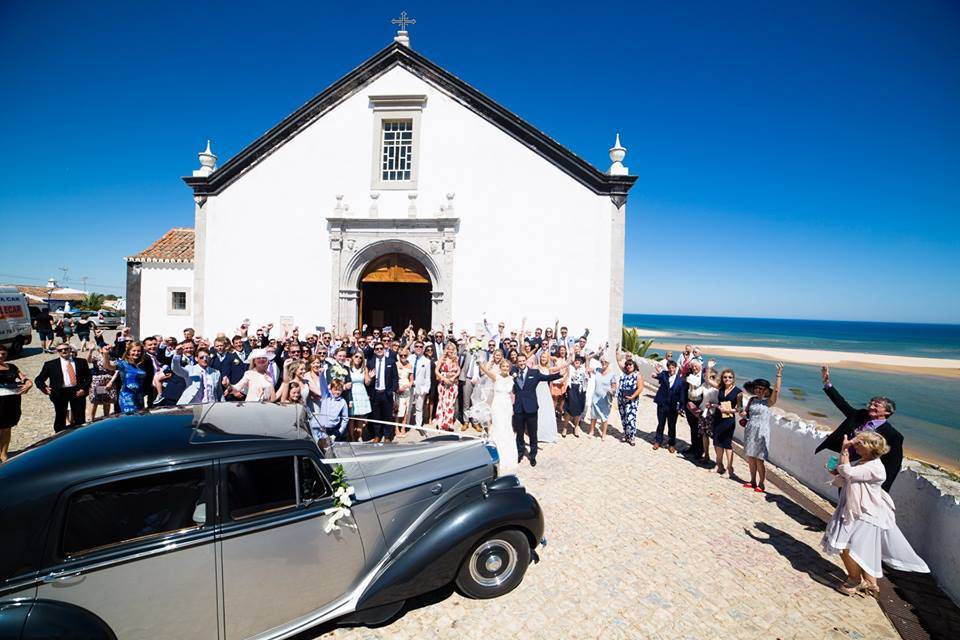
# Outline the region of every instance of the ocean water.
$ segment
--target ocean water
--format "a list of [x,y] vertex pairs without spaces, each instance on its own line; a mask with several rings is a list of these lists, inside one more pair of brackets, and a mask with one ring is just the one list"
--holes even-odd
[[[861,352],[960,359],[960,325],[942,325],[701,317],[625,314],[623,326],[648,328],[670,334],[655,340],[667,343],[696,343],[711,358],[709,344],[747,345]],[[831,366],[832,383],[854,407],[865,406],[870,397],[880,395],[891,397],[897,404],[897,412],[890,420],[905,437],[905,447],[922,459],[956,468],[960,467],[960,380],[926,376],[858,370]],[[842,421],[842,415],[823,393],[819,367],[786,363],[780,407],[823,425],[834,427]],[[754,359],[713,356],[720,368],[733,368],[739,385],[758,376],[772,381],[775,374],[773,363]]]
[[960,358],[960,325],[773,319],[624,314],[624,326],[645,328],[667,332],[681,340],[695,341],[702,344],[755,345],[761,346],[846,351],[941,358]]

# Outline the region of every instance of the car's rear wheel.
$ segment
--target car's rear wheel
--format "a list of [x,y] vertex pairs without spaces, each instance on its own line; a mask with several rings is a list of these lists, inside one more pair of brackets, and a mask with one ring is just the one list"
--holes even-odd
[[465,595],[472,598],[483,599],[498,597],[511,591],[520,584],[530,562],[531,552],[529,541],[524,533],[516,530],[505,530],[491,534],[483,539],[474,547],[466,558],[457,575],[456,584]]
[[18,337],[14,339],[9,348],[9,355],[14,356],[19,355],[23,349],[24,345],[24,339],[22,336],[18,336]]

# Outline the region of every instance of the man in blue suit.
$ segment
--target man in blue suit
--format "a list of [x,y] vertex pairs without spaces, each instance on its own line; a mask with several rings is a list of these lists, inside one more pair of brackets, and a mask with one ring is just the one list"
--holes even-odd
[[539,406],[536,395],[537,385],[542,382],[549,382],[560,378],[561,374],[557,372],[543,374],[537,369],[528,368],[525,357],[518,360],[518,366],[513,368],[515,402],[514,407],[513,425],[516,436],[518,454],[518,462],[523,459],[526,449],[524,441],[525,432],[530,442],[529,456],[530,466],[536,466],[536,458],[538,450],[537,437],[538,426],[537,419]]
[[[249,367],[246,361],[248,354],[245,352],[242,337],[238,336],[234,336],[232,341],[233,351],[227,352],[221,360],[219,368],[222,378],[229,380],[231,384],[238,384]],[[234,391],[232,398],[225,394],[223,399],[230,400],[243,400],[245,396],[241,391]]]
[[668,428],[668,446],[671,453],[676,453],[676,426],[678,415],[685,402],[685,389],[684,378],[678,372],[678,364],[672,360],[666,362],[667,370],[663,371],[658,363],[656,367],[656,372],[653,377],[659,382],[659,387],[654,399],[657,409],[657,419],[656,440],[653,446],[654,450],[659,449],[663,443],[663,434],[665,422]]

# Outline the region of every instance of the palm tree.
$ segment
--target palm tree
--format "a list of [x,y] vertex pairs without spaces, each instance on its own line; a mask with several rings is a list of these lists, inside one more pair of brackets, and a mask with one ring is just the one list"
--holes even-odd
[[92,310],[99,310],[102,306],[105,300],[105,295],[98,293],[89,293],[79,305],[81,309]]
[[622,346],[623,350],[634,354],[638,357],[645,357],[649,348],[653,344],[653,339],[641,340],[638,336],[636,328],[622,328]]

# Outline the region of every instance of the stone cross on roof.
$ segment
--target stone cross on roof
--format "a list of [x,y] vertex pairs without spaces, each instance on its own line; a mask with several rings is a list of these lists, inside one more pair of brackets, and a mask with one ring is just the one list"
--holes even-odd
[[410,42],[406,27],[413,24],[416,24],[416,20],[407,17],[407,11],[402,11],[399,18],[391,19],[391,23],[397,25],[399,28],[398,32],[394,39],[396,42],[409,47]]

